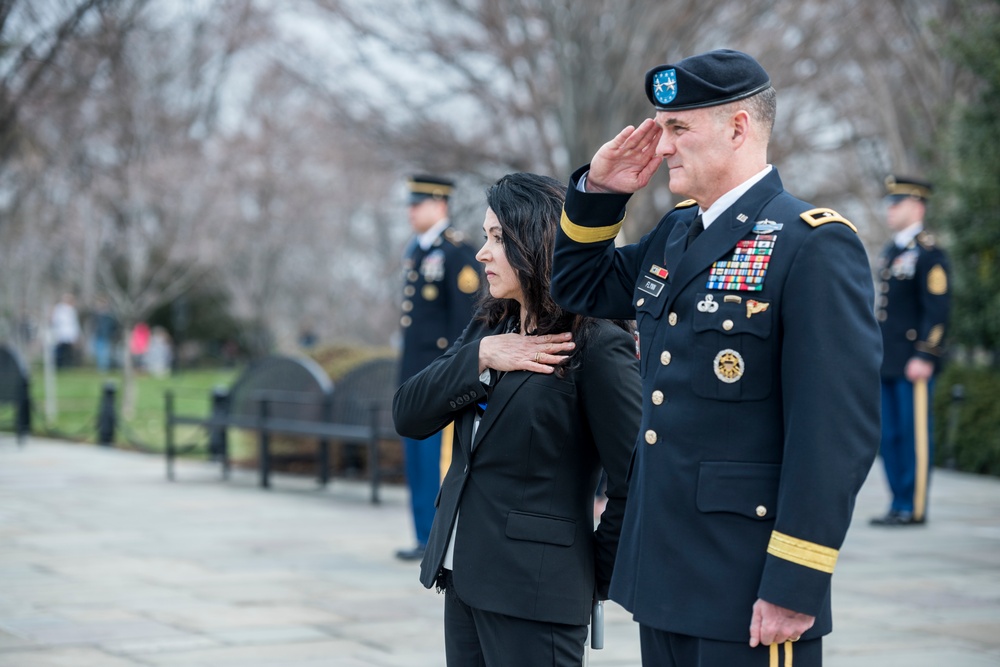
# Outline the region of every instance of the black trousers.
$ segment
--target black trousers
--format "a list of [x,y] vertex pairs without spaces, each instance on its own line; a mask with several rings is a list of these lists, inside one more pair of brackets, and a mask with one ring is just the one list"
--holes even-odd
[[648,667],[822,667],[822,638],[753,648],[749,647],[749,632],[747,642],[729,642],[706,639],[655,629],[645,625],[640,625],[640,640],[642,664]]
[[466,605],[455,592],[450,571],[446,571],[441,583],[445,590],[445,605],[444,614],[446,663],[447,667],[580,667],[583,661],[584,649],[588,629],[586,625],[576,626],[529,620],[481,610]]

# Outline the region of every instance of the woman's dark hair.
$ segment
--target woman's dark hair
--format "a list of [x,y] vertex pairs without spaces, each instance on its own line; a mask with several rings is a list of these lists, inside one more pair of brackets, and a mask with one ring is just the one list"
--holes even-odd
[[[566,188],[564,184],[550,177],[528,173],[513,173],[502,177],[486,191],[487,204],[496,216],[502,229],[504,249],[508,263],[515,270],[528,314],[526,321],[532,329],[527,333],[539,335],[572,331],[576,344],[574,352],[580,352],[585,346],[593,320],[564,310],[557,305],[550,295],[550,282],[556,233],[561,217]],[[507,319],[520,320],[520,305],[514,299],[494,299],[487,291],[481,299],[478,317],[492,327]],[[624,329],[629,330],[625,323],[615,322]]]

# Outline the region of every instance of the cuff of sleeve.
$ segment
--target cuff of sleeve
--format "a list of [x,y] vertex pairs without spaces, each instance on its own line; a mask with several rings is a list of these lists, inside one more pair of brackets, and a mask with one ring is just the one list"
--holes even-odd
[[[625,207],[630,197],[626,194],[594,193],[587,193],[579,191],[576,186],[579,180],[589,169],[589,164],[578,170],[572,175],[560,224],[562,231],[572,240],[578,243],[599,243],[613,240],[619,232],[625,216]],[[614,220],[613,224],[608,224],[608,220]]]
[[[760,598],[782,607],[817,617],[822,611],[829,594],[833,568],[836,561],[836,550],[796,539],[791,546],[779,537],[777,543],[772,535],[772,544],[769,548],[758,594]],[[786,537],[780,533],[774,532],[779,536]]]

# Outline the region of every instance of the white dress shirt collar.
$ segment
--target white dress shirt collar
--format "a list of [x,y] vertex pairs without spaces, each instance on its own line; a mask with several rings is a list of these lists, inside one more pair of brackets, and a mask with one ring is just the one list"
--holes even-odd
[[767,165],[765,168],[735,188],[723,195],[706,210],[699,209],[705,229],[726,210],[731,206],[752,187],[770,173],[773,169],[773,165]]
[[449,222],[448,218],[444,218],[436,223],[429,229],[425,232],[417,236],[417,241],[421,248],[425,251],[429,249],[444,230],[448,226]]

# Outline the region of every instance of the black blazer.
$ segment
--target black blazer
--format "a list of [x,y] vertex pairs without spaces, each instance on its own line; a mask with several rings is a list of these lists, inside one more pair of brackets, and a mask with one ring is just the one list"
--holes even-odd
[[[398,432],[406,437],[425,438],[454,420],[456,424],[452,461],[438,497],[436,515],[421,567],[421,582],[430,589],[438,577],[459,509],[452,584],[463,601],[472,607],[532,620],[579,625],[588,623],[594,594],[606,599],[626,503],[628,467],[640,419],[640,385],[633,337],[608,321],[598,321],[581,355],[581,365],[563,377],[521,371],[506,373],[495,386],[472,447],[471,439],[477,401],[486,396],[478,367],[480,339],[503,332],[503,325],[491,329],[474,320],[449,352],[402,385],[394,397],[394,416]],[[594,495],[602,465],[608,474],[608,504],[596,531],[593,518]]]

